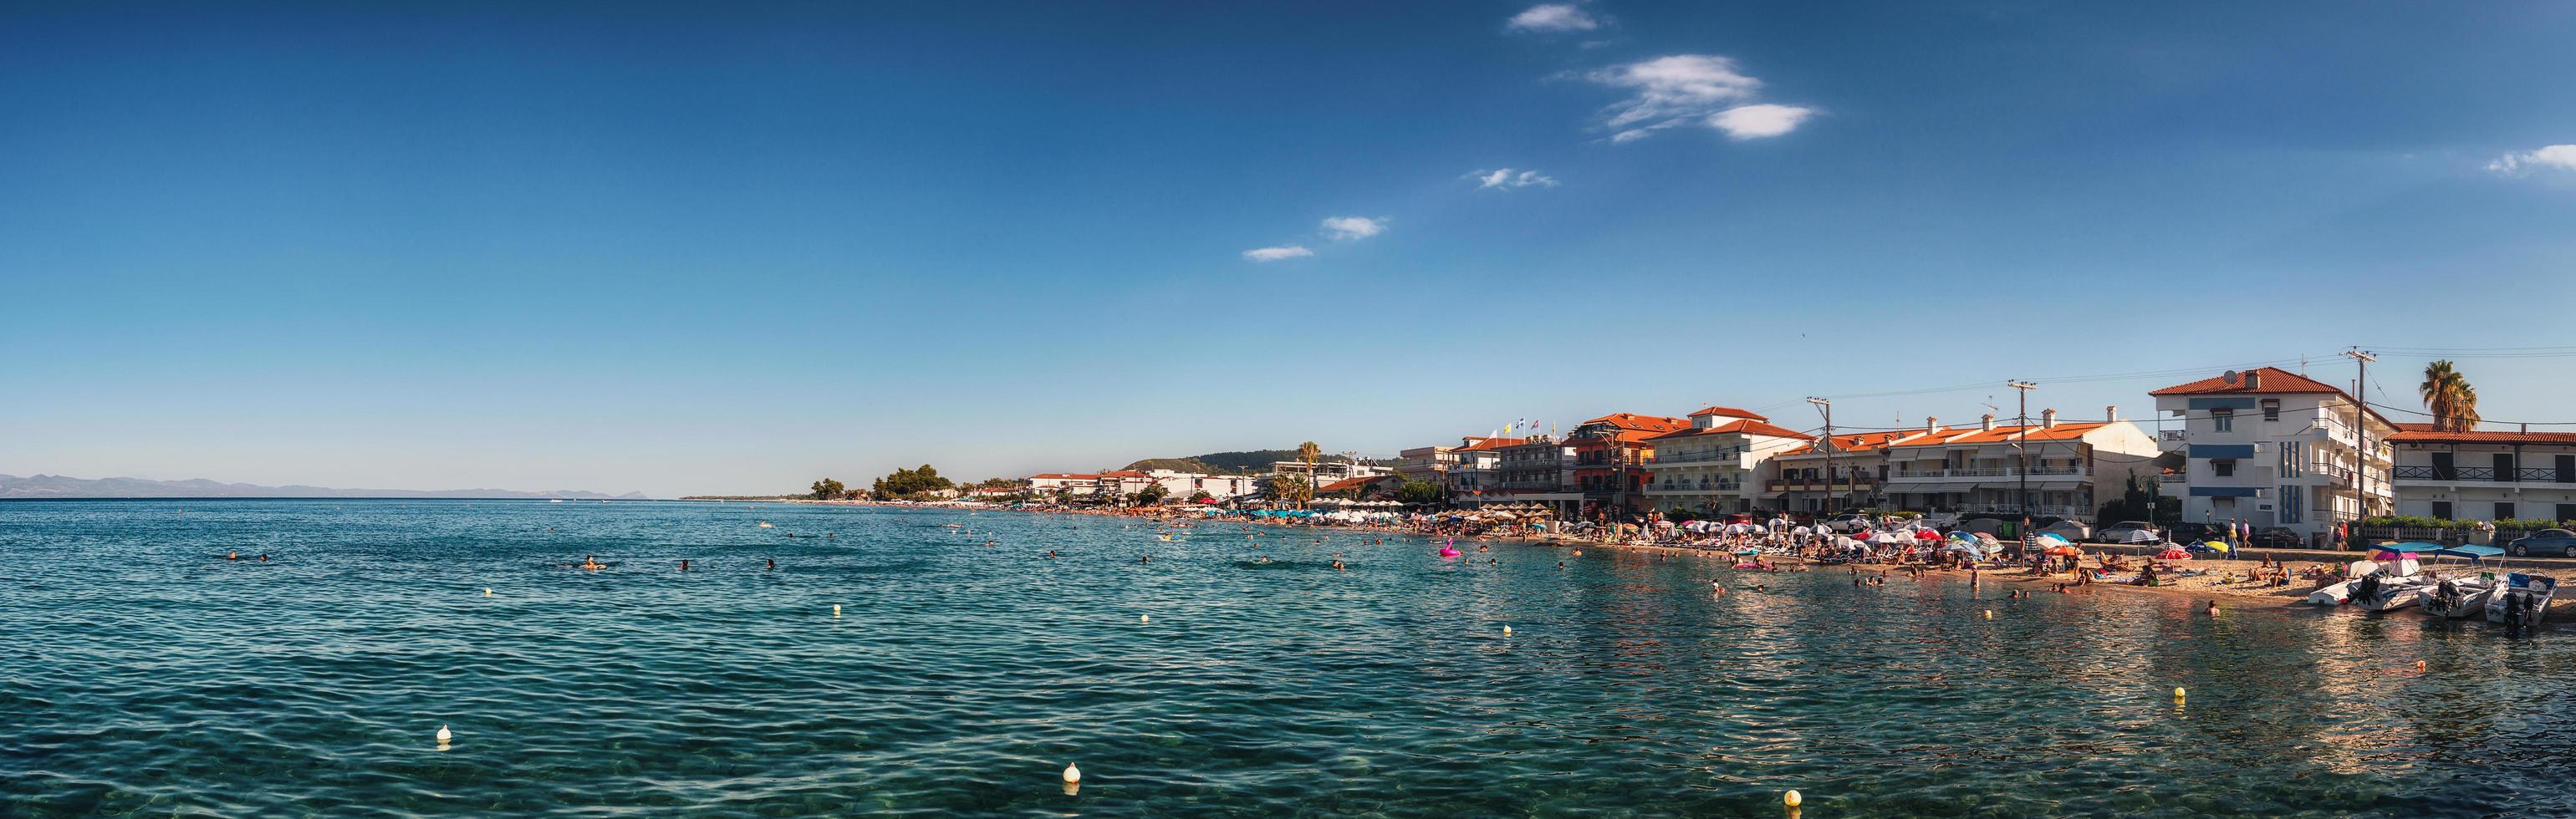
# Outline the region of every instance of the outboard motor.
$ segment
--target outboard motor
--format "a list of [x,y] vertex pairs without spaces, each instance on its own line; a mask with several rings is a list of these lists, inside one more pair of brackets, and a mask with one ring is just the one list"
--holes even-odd
[[2379,575],[2375,573],[2363,577],[2355,585],[2349,600],[2356,602],[2376,602],[2380,595],[2382,583]]

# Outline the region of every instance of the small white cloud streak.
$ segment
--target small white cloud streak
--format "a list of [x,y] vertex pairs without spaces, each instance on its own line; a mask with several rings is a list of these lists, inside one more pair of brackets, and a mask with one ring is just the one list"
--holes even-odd
[[2559,144],[2546,146],[2532,151],[2507,154],[2489,163],[2487,169],[2495,172],[2512,175],[2520,175],[2534,168],[2553,168],[2563,170],[2576,170],[2576,144]]
[[1597,70],[1585,76],[1593,82],[1631,92],[1629,97],[1607,107],[1603,125],[1613,132],[1608,141],[1620,145],[1643,139],[1658,131],[1686,124],[1706,125],[1740,141],[1788,134],[1818,112],[1814,108],[1756,102],[1764,82],[1741,71],[1734,60],[1719,55],[1670,55]]
[[1774,137],[1789,133],[1814,113],[1810,108],[1770,104],[1754,104],[1729,108],[1710,117],[1708,124],[1726,133],[1731,139],[1740,140]]
[[1511,18],[1506,26],[1511,29],[1542,32],[1587,31],[1599,28],[1599,21],[1573,4],[1559,3],[1551,3],[1532,6]]
[[1489,171],[1478,170],[1467,177],[1478,181],[1480,189],[1507,189],[1529,187],[1552,187],[1558,185],[1558,181],[1535,170],[1516,171],[1510,168],[1502,168]]
[[1269,262],[1292,258],[1313,256],[1313,251],[1298,245],[1267,247],[1244,251],[1242,255],[1244,259],[1255,262]]
[[1352,217],[1332,217],[1322,220],[1322,229],[1327,236],[1338,241],[1349,241],[1371,237],[1384,232],[1387,219],[1383,217],[1375,218],[1350,216]]

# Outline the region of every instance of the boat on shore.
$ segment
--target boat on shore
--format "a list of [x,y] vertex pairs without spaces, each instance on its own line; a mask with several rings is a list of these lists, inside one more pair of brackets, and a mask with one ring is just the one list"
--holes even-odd
[[2392,576],[2385,573],[2371,573],[2354,581],[2349,594],[2349,603],[2364,610],[2378,612],[2395,610],[2423,602],[2432,585],[2415,576]]
[[2499,593],[2491,594],[2485,610],[2486,619],[2493,623],[2507,623],[2518,616],[2524,628],[2538,625],[2546,615],[2548,607],[2554,598],[2556,580],[2550,577],[2517,572],[2509,575]]
[[2453,619],[2485,614],[2490,598],[2501,584],[2489,579],[2473,579],[2459,580],[2446,578],[2437,582],[2422,602],[2423,609],[2430,615]]

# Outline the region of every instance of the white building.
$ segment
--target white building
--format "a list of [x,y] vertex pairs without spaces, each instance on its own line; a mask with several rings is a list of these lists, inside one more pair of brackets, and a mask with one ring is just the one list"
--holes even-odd
[[2455,520],[2499,520],[2519,518],[2542,518],[2563,522],[2576,520],[2576,433],[2489,432],[2485,431],[2436,432],[2427,424],[2405,424],[2389,439],[2395,453],[2394,479],[2396,514]]
[[1498,479],[1504,494],[1497,500],[1508,502],[1531,502],[1549,505],[1561,515],[1571,516],[1578,511],[1585,496],[1577,489],[1572,470],[1576,458],[1572,447],[1550,436],[1538,435],[1526,439],[1521,443],[1497,449]]
[[1371,477],[1393,474],[1395,470],[1383,466],[1339,460],[1324,460],[1310,466],[1300,460],[1273,462],[1271,473],[1292,475],[1302,479],[1311,477],[1317,486],[1333,483],[1355,477]]
[[1711,406],[1690,414],[1690,428],[1651,437],[1654,455],[1649,465],[1652,476],[1644,490],[1653,508],[1666,511],[1684,509],[1708,512],[1751,512],[1764,491],[1760,481],[1766,464],[1774,455],[1806,445],[1813,437],[1770,424],[1767,417],[1741,409]]
[[1523,438],[1479,437],[1463,437],[1461,445],[1448,451],[1455,461],[1446,473],[1444,487],[1452,503],[1471,504],[1515,500],[1509,497],[1503,480],[1502,451],[1527,443]]
[[1400,450],[1394,466],[1396,473],[1412,480],[1442,481],[1445,474],[1458,460],[1453,447],[1437,445]]
[[1202,491],[1219,501],[1254,493],[1258,481],[1256,477],[1243,475],[1217,475],[1181,472],[1164,469],[1147,470],[1149,477],[1164,488],[1170,498],[1184,501]]
[[1101,476],[1093,473],[1038,473],[1027,478],[1031,493],[1050,496],[1059,490],[1074,496],[1086,496],[1094,493],[1099,487]]
[[2054,409],[2042,410],[2037,424],[2000,426],[1989,413],[1974,427],[1944,428],[1937,418],[1927,419],[1926,429],[1891,442],[1884,448],[1888,464],[1881,492],[1886,505],[1904,509],[2092,521],[2100,507],[2124,492],[2131,475],[2154,475],[2153,463],[2161,453],[2158,443],[2133,424],[2118,419],[2115,408],[2105,408],[2102,421],[2062,421]]
[[2389,440],[2398,428],[2339,388],[2278,368],[2266,367],[2209,378],[2153,391],[2159,413],[2163,448],[2184,454],[2187,465],[2168,482],[2166,494],[2183,495],[2182,515],[2185,521],[2216,523],[2243,521],[2257,527],[2283,526],[2316,543],[2341,520],[2389,514],[2394,508]]

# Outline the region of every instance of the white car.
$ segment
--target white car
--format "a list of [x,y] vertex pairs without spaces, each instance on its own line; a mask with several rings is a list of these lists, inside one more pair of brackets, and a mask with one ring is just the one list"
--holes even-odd
[[1840,533],[1846,533],[1877,528],[1877,523],[1871,516],[1854,513],[1831,519],[1822,523],[1823,526]]

